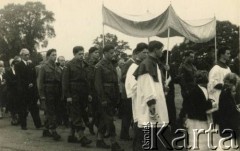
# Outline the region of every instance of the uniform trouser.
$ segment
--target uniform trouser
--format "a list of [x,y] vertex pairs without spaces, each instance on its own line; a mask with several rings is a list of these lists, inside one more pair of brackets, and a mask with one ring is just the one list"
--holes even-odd
[[77,130],[75,131],[83,130],[85,129],[84,118],[82,118],[86,116],[86,111],[88,95],[86,94],[72,94],[72,103],[69,107],[70,109],[70,113],[71,125],[72,129]]
[[97,118],[99,118],[98,121],[98,132],[103,135],[104,135],[106,131],[109,133],[110,137],[114,137],[116,136],[116,132],[115,128],[113,115],[114,111],[114,110],[113,106],[108,104],[106,107],[104,107],[100,106],[99,109],[99,113]]
[[30,98],[31,94],[22,94],[21,101],[20,109],[19,113],[20,123],[21,127],[26,127],[27,125],[27,119],[28,111],[30,112],[33,119],[33,120],[35,127],[40,127],[41,125],[41,120],[39,114],[39,108],[37,104],[37,99],[35,97],[31,97]]
[[49,84],[45,86],[45,91],[46,99],[45,104],[46,108],[45,112],[46,116],[46,120],[45,127],[48,129],[52,129],[52,130],[56,129],[58,124],[57,123],[57,117],[60,106],[60,95],[61,97],[60,89],[59,85],[55,84]]
[[67,112],[67,103],[65,98],[63,99],[61,99],[60,104],[58,111],[58,114],[57,119],[59,124],[63,124],[61,123],[65,124],[68,124],[69,122],[69,118],[68,120],[69,116]]
[[131,99],[124,99],[122,103],[122,120],[121,129],[120,138],[129,138],[129,129],[131,124],[132,118],[132,103]]

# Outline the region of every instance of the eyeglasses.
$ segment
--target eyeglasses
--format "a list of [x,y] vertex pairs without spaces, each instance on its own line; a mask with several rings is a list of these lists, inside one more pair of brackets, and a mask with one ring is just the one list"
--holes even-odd
[[30,54],[24,54],[24,56],[30,56]]

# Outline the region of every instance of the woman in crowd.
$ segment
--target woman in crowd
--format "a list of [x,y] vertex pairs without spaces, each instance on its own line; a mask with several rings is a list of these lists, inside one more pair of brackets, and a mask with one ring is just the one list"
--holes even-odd
[[[208,148],[207,135],[205,134],[199,135],[199,140],[198,138],[194,138],[194,129],[200,130],[199,131],[198,133],[202,133],[204,132],[199,132],[202,130],[206,130],[209,128],[206,111],[216,106],[216,103],[208,99],[208,95],[207,91],[206,86],[208,82],[208,75],[207,71],[200,70],[196,72],[195,77],[196,83],[192,88],[189,93],[189,96],[183,104],[186,110],[186,113],[187,119],[185,122],[187,130],[188,128],[189,139],[189,143],[192,147],[196,147],[196,145],[193,145],[199,143],[199,147],[198,150],[203,151],[207,151],[210,149]],[[198,149],[196,148],[191,148],[194,149]]]
[[[228,141],[230,148],[230,150],[235,150],[234,147],[234,145],[235,147],[237,138],[239,143],[240,129],[240,113],[239,104],[237,104],[236,95],[236,88],[238,84],[239,86],[239,80],[238,76],[234,73],[230,73],[226,75],[224,79],[224,85],[220,95],[219,102],[219,122],[220,136],[223,137],[229,137],[231,134],[232,133],[233,138],[231,141],[235,143],[233,143],[229,144],[230,140]],[[227,147],[226,144],[225,147]],[[224,147],[219,147],[222,148]]]

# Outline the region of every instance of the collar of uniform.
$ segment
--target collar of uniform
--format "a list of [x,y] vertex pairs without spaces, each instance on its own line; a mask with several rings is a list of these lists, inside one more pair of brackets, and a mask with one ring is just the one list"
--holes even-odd
[[54,69],[55,67],[55,63],[49,60],[48,62],[47,60],[47,64],[49,67]]

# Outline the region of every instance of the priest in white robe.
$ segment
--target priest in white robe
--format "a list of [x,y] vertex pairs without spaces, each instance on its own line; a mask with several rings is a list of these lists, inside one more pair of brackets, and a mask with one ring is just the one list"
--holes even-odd
[[137,80],[137,97],[136,95],[137,101],[136,108],[137,108],[136,112],[138,123],[138,127],[143,127],[150,123],[153,126],[161,127],[164,124],[169,123],[167,107],[165,97],[161,72],[158,63],[159,59],[162,55],[163,44],[161,42],[155,41],[151,41],[149,44],[149,56],[143,61],[141,63],[135,72],[134,75]]
[[[219,48],[218,54],[219,60],[217,64],[213,66],[209,73],[209,79],[208,88],[209,98],[214,100],[218,105],[219,99],[219,98],[221,91],[223,83],[223,80],[226,75],[231,72],[230,68],[226,65],[227,62],[230,58],[230,51],[228,48],[224,47],[220,49]],[[215,110],[216,110],[219,108],[217,107]]]

